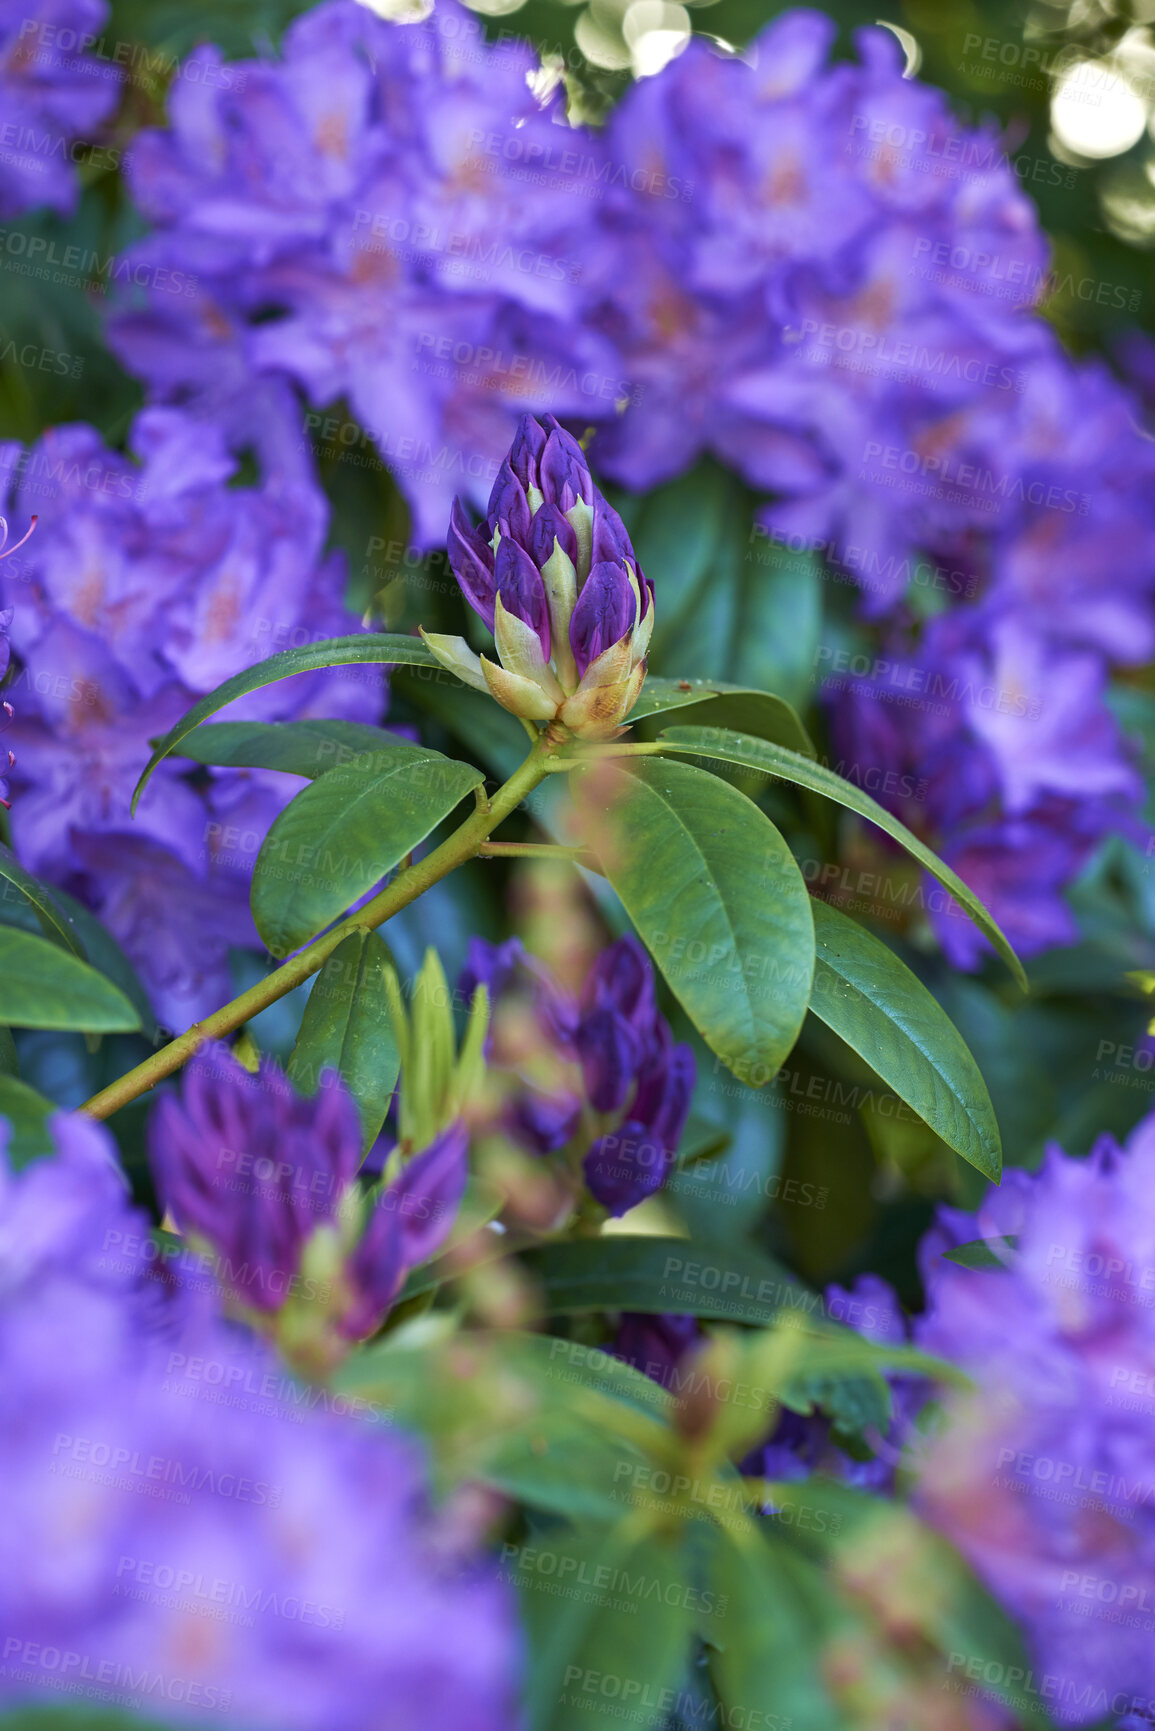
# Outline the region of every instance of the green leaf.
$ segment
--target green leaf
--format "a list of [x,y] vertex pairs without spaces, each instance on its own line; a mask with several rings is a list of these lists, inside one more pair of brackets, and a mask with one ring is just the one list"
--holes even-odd
[[1023,966],[996,922],[964,881],[903,824],[868,795],[824,767],[770,742],[724,731],[674,727],[663,732],[661,742],[668,750],[739,765],[785,780],[824,795],[872,822],[900,843],[942,884],[969,914],[1006,962],[1023,991],[1028,989]]
[[[815,747],[795,709],[781,697],[767,692],[707,680],[679,681],[648,676],[639,699],[628,719],[631,726],[677,711],[681,725],[720,727],[769,740],[813,759]],[[655,737],[657,728],[640,726],[640,737]]]
[[989,1239],[972,1240],[942,1253],[942,1259],[956,1264],[966,1269],[984,1271],[1005,1271],[1010,1257],[1019,1244],[1017,1235],[1004,1237],[996,1236]]
[[19,1063],[15,1043],[10,1029],[0,1024],[0,1075],[15,1077],[19,1077]]
[[[526,1690],[532,1731],[589,1731],[611,1701],[632,1725],[655,1731],[667,1721],[688,1661],[693,1625],[688,1607],[693,1597],[687,1560],[681,1547],[652,1535],[639,1537],[624,1523],[609,1532],[547,1533],[531,1557],[523,1547],[513,1560],[533,1661]],[[542,1550],[557,1573],[552,1580],[536,1569]],[[556,1580],[574,1582],[572,1594],[558,1594]]]
[[141,1016],[123,993],[89,965],[47,939],[10,927],[0,927],[0,1018],[7,1026],[92,1032],[135,1031],[141,1026]]
[[56,892],[51,890],[22,866],[11,849],[0,843],[0,894],[6,894],[10,885],[31,903],[45,936],[81,959],[86,960],[85,948],[76,930],[76,923],[59,904]]
[[274,822],[259,852],[252,883],[252,908],[257,930],[273,955],[283,956],[310,939],[374,886],[435,828],[484,777],[480,770],[419,746],[392,746],[330,770],[302,790]]
[[376,932],[357,931],[342,941],[323,965],[308,998],[298,1038],[288,1064],[288,1077],[301,1092],[316,1093],[325,1066],[340,1072],[356,1102],[362,1118],[366,1151],[380,1132],[399,1073],[400,1059],[384,986],[385,970],[391,964],[388,948]]
[[123,992],[140,1015],[142,1032],[147,1039],[157,1040],[160,1032],[149,997],[133,965],[115,938],[91,911],[65,891],[55,890],[56,898],[67,912],[84,944],[89,962]]
[[984,1079],[960,1034],[931,993],[886,945],[848,917],[816,898],[812,904],[817,950],[811,1010],[869,1063],[902,1100],[909,1104],[946,1143],[994,1182],[1000,1181],[1002,1158],[998,1125]]
[[722,1723],[790,1725],[793,1731],[830,1731],[840,1718],[823,1685],[823,1651],[832,1629],[833,1617],[828,1584],[815,1564],[772,1536],[757,1534],[741,1547],[724,1533],[715,1547],[709,1583],[720,1604],[725,1601],[725,1615],[720,1618],[717,1639],[709,1642],[709,1669],[723,1709]]
[[0,1117],[12,1126],[7,1151],[8,1159],[17,1170],[36,1159],[53,1153],[54,1144],[47,1128],[47,1119],[61,1108],[12,1075],[0,1075]]
[[545,1313],[558,1315],[608,1310],[688,1314],[707,1319],[756,1324],[770,1323],[784,1311],[822,1312],[822,1298],[804,1288],[784,1268],[752,1246],[695,1242],[682,1238],[613,1234],[540,1246],[523,1254],[520,1261],[540,1287]]
[[693,768],[655,758],[639,758],[627,770],[605,760],[575,778],[575,797],[584,816],[586,835],[639,934],[704,1041],[742,1081],[763,1069],[768,1080],[779,1068],[798,1036],[808,1003],[814,967],[813,925],[805,882],[780,833],[749,799],[720,779]]
[[326,640],[280,653],[230,678],[201,700],[158,742],[133,794],[132,811],[158,764],[204,721],[230,703],[248,693],[301,673],[342,665],[362,664],[440,666],[419,638],[396,634],[367,634]]
[[202,764],[227,767],[258,767],[313,779],[361,754],[406,742],[386,730],[347,720],[310,719],[291,723],[229,722],[201,725],[182,741],[176,753]]
[[391,689],[467,743],[470,753],[501,781],[509,778],[524,760],[527,741],[520,721],[485,694],[463,685],[446,671],[440,676],[432,675],[425,669],[401,668],[391,678]]

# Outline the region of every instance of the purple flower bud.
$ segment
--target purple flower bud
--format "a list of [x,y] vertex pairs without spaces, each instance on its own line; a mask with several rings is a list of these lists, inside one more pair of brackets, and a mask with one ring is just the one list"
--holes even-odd
[[543,656],[547,662],[550,654],[551,636],[548,603],[541,574],[531,558],[516,542],[503,538],[497,550],[495,565],[497,588],[505,608],[533,630],[541,643]]
[[594,508],[592,531],[592,564],[606,561],[617,564],[631,563],[637,568],[637,563],[629,536],[621,517],[602,497],[598,496]]
[[633,934],[626,934],[602,951],[589,970],[582,991],[582,1004],[585,1009],[611,1007],[629,1021],[644,1042],[652,1038],[657,1016],[652,965],[642,943]]
[[647,1126],[652,1136],[672,1155],[680,1142],[689,1112],[696,1080],[696,1064],[692,1048],[679,1043],[639,1080],[638,1089],[631,1111],[634,1118]]
[[514,937],[495,945],[479,937],[471,937],[467,949],[466,960],[458,979],[458,991],[464,1003],[469,1006],[479,985],[485,984],[492,1004],[506,987],[523,956],[524,948],[520,939]]
[[541,491],[540,466],[541,458],[547,442],[547,430],[528,413],[522,416],[508,456],[510,468],[527,494],[531,487]]
[[456,500],[453,505],[447,539],[447,552],[450,565],[468,603],[492,631],[494,623],[494,604],[496,589],[493,552],[479,532],[470,526],[460,500]]
[[547,502],[555,504],[564,513],[580,501],[592,505],[597,495],[584,454],[578,442],[560,426],[553,416],[546,416],[548,432],[540,462],[541,489]]
[[620,1111],[626,1103],[641,1053],[641,1043],[629,1023],[612,1008],[604,1007],[583,1016],[577,1031],[576,1046],[582,1067],[584,1087],[591,1103],[598,1112]]
[[620,1216],[660,1189],[666,1179],[673,1157],[643,1125],[628,1118],[617,1132],[602,1137],[592,1145],[582,1164],[587,1186],[594,1198],[605,1207],[614,1218]]
[[540,507],[532,522],[529,543],[530,556],[539,569],[547,564],[554,552],[555,541],[560,543],[562,549],[576,566],[578,559],[578,542],[573,528],[556,504],[546,503]]
[[637,620],[637,600],[624,565],[601,561],[593,566],[577,600],[570,626],[570,641],[579,676],[583,676],[591,663],[608,648],[619,642],[631,632]]
[[543,1154],[554,1152],[564,1147],[576,1132],[581,1114],[581,1102],[574,1094],[546,1095],[535,1092],[528,1092],[515,1100],[507,1115],[507,1126],[514,1139],[536,1153]]
[[149,1156],[159,1194],[181,1231],[204,1237],[239,1275],[238,1297],[257,1310],[279,1310],[299,1267],[302,1248],[318,1226],[335,1219],[342,1196],[355,1180],[361,1153],[361,1125],[354,1103],[335,1073],[325,1073],[316,1097],[299,1096],[275,1062],[264,1058],[256,1075],[245,1070],[222,1044],[203,1047],[185,1071],[180,1094],[165,1095],[154,1109],[148,1128]]
[[342,1318],[342,1331],[348,1339],[362,1339],[379,1325],[393,1303],[410,1269],[430,1258],[447,1238],[464,1193],[468,1172],[468,1140],[464,1124],[457,1121],[441,1133],[430,1146],[411,1160],[397,1177],[375,1197],[361,1238],[345,1270],[352,1293],[352,1302]]
[[611,1349],[614,1355],[665,1387],[671,1387],[674,1372],[684,1354],[692,1348],[701,1335],[698,1319],[692,1315],[631,1313],[623,1312]]
[[531,513],[524,486],[515,474],[508,458],[502,464],[490,495],[488,511],[488,525],[491,533],[499,528],[503,536],[523,543],[527,539],[531,520]]

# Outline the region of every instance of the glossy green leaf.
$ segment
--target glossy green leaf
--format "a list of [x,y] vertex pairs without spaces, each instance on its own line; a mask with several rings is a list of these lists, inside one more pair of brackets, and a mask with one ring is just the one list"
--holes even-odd
[[83,960],[87,959],[85,948],[76,928],[76,922],[60,904],[57,894],[23,867],[10,848],[0,843],[0,897],[11,889],[31,903],[42,930],[47,937]]
[[86,963],[46,938],[9,927],[0,927],[0,1020],[7,1026],[92,1032],[135,1031],[141,1026],[141,1017],[124,993]]
[[388,948],[376,932],[353,932],[333,952],[317,975],[307,1002],[298,1038],[288,1064],[288,1077],[301,1092],[315,1094],[324,1068],[339,1070],[361,1113],[366,1151],[381,1130],[399,1072],[400,1059],[384,986],[385,970],[391,964]]
[[989,1239],[972,1240],[942,1253],[942,1258],[966,1269],[982,1271],[998,1271],[1006,1269],[1009,1261],[1018,1244],[1017,1234],[1005,1237],[995,1236]]
[[259,852],[252,881],[252,908],[257,929],[272,954],[282,957],[310,939],[372,888],[437,826],[484,777],[480,770],[417,746],[392,746],[330,770],[303,789],[274,822]]
[[802,876],[779,831],[751,801],[727,783],[696,768],[657,758],[638,758],[627,770],[606,761],[575,777],[575,796],[588,840],[645,945],[707,1045],[741,1079],[777,1071],[797,1038],[809,1000],[814,964],[814,939],[809,896]]
[[396,634],[368,634],[325,640],[280,653],[237,674],[200,700],[157,744],[135,790],[132,803],[133,810],[158,764],[210,716],[247,693],[302,673],[341,665],[364,664],[389,665],[403,664],[435,667],[439,665],[419,638]]
[[345,720],[310,719],[285,723],[239,722],[207,723],[197,728],[181,742],[175,753],[202,764],[229,767],[258,767],[313,779],[361,754],[408,742],[383,729]]
[[768,741],[720,730],[675,727],[664,731],[661,742],[668,750],[754,769],[822,794],[870,821],[901,843],[936,880],[942,884],[968,913],[1006,962],[1023,990],[1028,990],[1025,971],[1009,942],[985,907],[958,875],[902,823],[861,790],[824,767]]
[[540,1290],[545,1312],[558,1315],[607,1310],[692,1314],[705,1319],[766,1325],[784,1311],[822,1315],[822,1299],[799,1284],[783,1267],[752,1246],[693,1242],[685,1238],[614,1235],[560,1242],[528,1251],[520,1259]]
[[59,1109],[57,1105],[12,1075],[0,1075],[0,1119],[7,1120],[11,1130],[7,1151],[9,1160],[17,1170],[35,1159],[52,1154],[54,1145],[47,1128],[47,1119]]
[[[651,1535],[637,1536],[625,1523],[609,1531],[549,1532],[535,1549],[548,1552],[557,1576],[551,1580],[522,1549],[513,1558],[522,1611],[533,1659],[526,1689],[532,1731],[588,1731],[602,1719],[605,1706],[612,1700],[630,1725],[653,1731],[666,1724],[690,1655],[693,1626],[688,1606],[692,1599],[688,1561],[681,1546]],[[557,1578],[575,1583],[573,1593],[558,1594]]]
[[726,1609],[713,1642],[707,1634],[710,1673],[722,1707],[720,1723],[790,1725],[793,1731],[832,1731],[840,1716],[823,1683],[823,1650],[836,1621],[828,1584],[815,1564],[773,1535],[758,1533],[740,1547],[729,1535],[722,1535],[714,1550],[709,1585]]
[[1003,1169],[998,1123],[983,1077],[960,1034],[931,993],[885,944],[838,910],[817,899],[812,904],[817,950],[811,1010],[872,1066],[879,1076],[952,1148],[996,1183]]
[[720,727],[769,740],[813,759],[815,748],[796,710],[781,697],[768,692],[706,680],[674,680],[647,676],[639,701],[628,717],[629,725],[637,726],[641,738],[657,737],[656,718],[677,712],[680,725]]

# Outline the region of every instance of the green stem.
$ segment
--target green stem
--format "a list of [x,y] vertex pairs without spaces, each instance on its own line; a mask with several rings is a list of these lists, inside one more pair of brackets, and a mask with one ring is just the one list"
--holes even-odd
[[609,758],[646,756],[659,754],[668,749],[659,742],[651,743],[599,744],[583,752],[557,756],[547,767],[547,773],[571,771],[586,764]]
[[520,858],[549,858],[584,864],[596,864],[595,857],[587,847],[545,843],[514,843],[487,841],[482,843],[478,851],[481,858],[499,857]]
[[546,775],[553,746],[539,739],[522,765],[489,801],[481,801],[467,820],[429,855],[402,871],[370,902],[312,943],[245,992],[184,1033],[86,1102],[82,1109],[93,1117],[104,1119],[175,1072],[207,1041],[223,1038],[318,971],[333,950],[355,930],[374,930],[456,868],[478,854],[491,832],[510,816]]

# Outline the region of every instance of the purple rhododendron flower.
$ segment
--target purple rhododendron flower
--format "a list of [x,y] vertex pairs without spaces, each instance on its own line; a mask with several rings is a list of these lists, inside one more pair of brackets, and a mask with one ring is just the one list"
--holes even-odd
[[[124,73],[120,65],[93,57],[87,50],[97,42],[110,11],[104,0],[4,0],[0,8],[0,112],[4,117],[4,154],[0,190],[0,217],[6,220],[42,205],[69,214],[78,202],[79,188],[75,165],[117,105]],[[84,141],[79,159],[68,150],[74,140]]]
[[325,1412],[325,1392],[298,1386],[249,1334],[223,1323],[190,1285],[166,1291],[149,1271],[147,1222],[131,1207],[108,1133],[84,1117],[53,1119],[58,1154],[15,1173],[0,1152],[0,1361],[7,1396],[0,1424],[1,1617],[7,1645],[0,1697],[6,1709],[58,1704],[62,1677],[144,1714],[200,1721],[207,1712],[296,1731],[370,1731],[382,1724],[382,1701],[397,1723],[502,1731],[515,1721],[516,1620],[510,1596],[454,1517],[431,1513],[419,1448],[376,1423]]
[[[1012,1172],[973,1218],[947,1210],[922,1250],[930,1306],[915,1330],[919,1346],[958,1362],[974,1380],[973,1393],[951,1395],[943,1428],[920,1461],[918,1507],[955,1543],[1027,1632],[1033,1663],[1054,1682],[1047,1707],[1059,1723],[1091,1724],[1155,1693],[1155,1654],[1146,1626],[1155,1595],[1155,1452],[1148,1399],[1155,1369],[1155,1327],[1149,1289],[1155,1279],[1155,1231],[1149,1203],[1155,1172],[1155,1120],[1146,1119],[1123,1149],[1104,1136],[1086,1159],[1071,1159],[1052,1145],[1038,1173]],[[994,1242],[1005,1269],[969,1270],[941,1259],[942,1249],[979,1236]],[[997,1248],[1009,1236],[1016,1248]]]
[[335,1071],[323,1070],[315,1096],[301,1096],[274,1061],[264,1057],[254,1075],[221,1045],[201,1048],[185,1071],[180,1093],[163,1096],[149,1123],[149,1153],[159,1195],[181,1231],[213,1250],[223,1285],[244,1308],[275,1318],[296,1299],[314,1303],[310,1280],[318,1284],[319,1332],[331,1325],[344,1340],[360,1339],[379,1327],[411,1267],[433,1255],[452,1227],[468,1175],[468,1140],[463,1124],[452,1124],[386,1183],[362,1197],[356,1180],[362,1157],[362,1127],[355,1103]]
[[[192,787],[187,760],[166,759],[131,819],[129,802],[151,738],[166,731],[205,691],[278,650],[358,628],[341,602],[345,573],[341,556],[324,554],[329,509],[301,455],[266,440],[266,476],[256,488],[231,486],[237,467],[220,427],[173,408],[150,408],[139,414],[131,430],[131,457],[112,452],[88,425],[58,426],[27,451],[11,445],[0,449],[0,491],[11,491],[10,517],[21,526],[39,511],[37,530],[16,562],[0,564],[0,602],[12,610],[10,637],[21,666],[8,685],[17,714],[10,735],[17,757],[13,839],[24,863],[93,906],[136,964],[162,1021],[179,1028],[218,1005],[232,991],[227,949],[258,943],[247,904],[251,866],[269,824],[300,785],[298,778],[259,770],[216,770]],[[269,720],[318,714],[380,720],[385,686],[376,669],[311,674],[252,693],[230,711],[231,717]],[[172,922],[173,903],[183,906],[188,918]]]
[[[570,1082],[548,1094],[516,1075],[502,1113],[502,1126],[519,1145],[538,1155],[557,1153],[573,1144],[581,1155],[581,1169],[588,1192],[614,1216],[620,1216],[662,1187],[668,1178],[689,1113],[697,1073],[691,1047],[674,1043],[668,1023],[657,1008],[652,965],[642,944],[630,934],[609,945],[594,961],[576,1001],[533,957],[474,938],[461,984],[485,979],[494,984],[494,996],[509,986],[513,965],[520,964],[532,982],[535,1021]],[[589,1138],[590,1113],[618,1118],[617,1125]],[[587,1145],[576,1141],[585,1130]]]
[[194,293],[148,292],[143,310],[124,310],[110,333],[120,355],[161,397],[192,397],[228,423],[247,413],[244,399],[254,375],[294,380],[318,408],[346,396],[358,421],[351,433],[380,452],[408,499],[421,545],[441,543],[455,492],[483,502],[522,411],[606,419],[624,388],[614,346],[589,323],[585,283],[605,148],[593,134],[567,130],[561,91],[543,100],[534,94],[537,57],[525,43],[486,44],[479,21],[450,2],[427,20],[398,27],[351,0],[327,0],[289,25],[279,59],[224,65],[214,48],[198,49],[172,91],[169,130],[142,133],[130,167],[132,190],[155,231],[132,249],[133,260],[195,282]]

